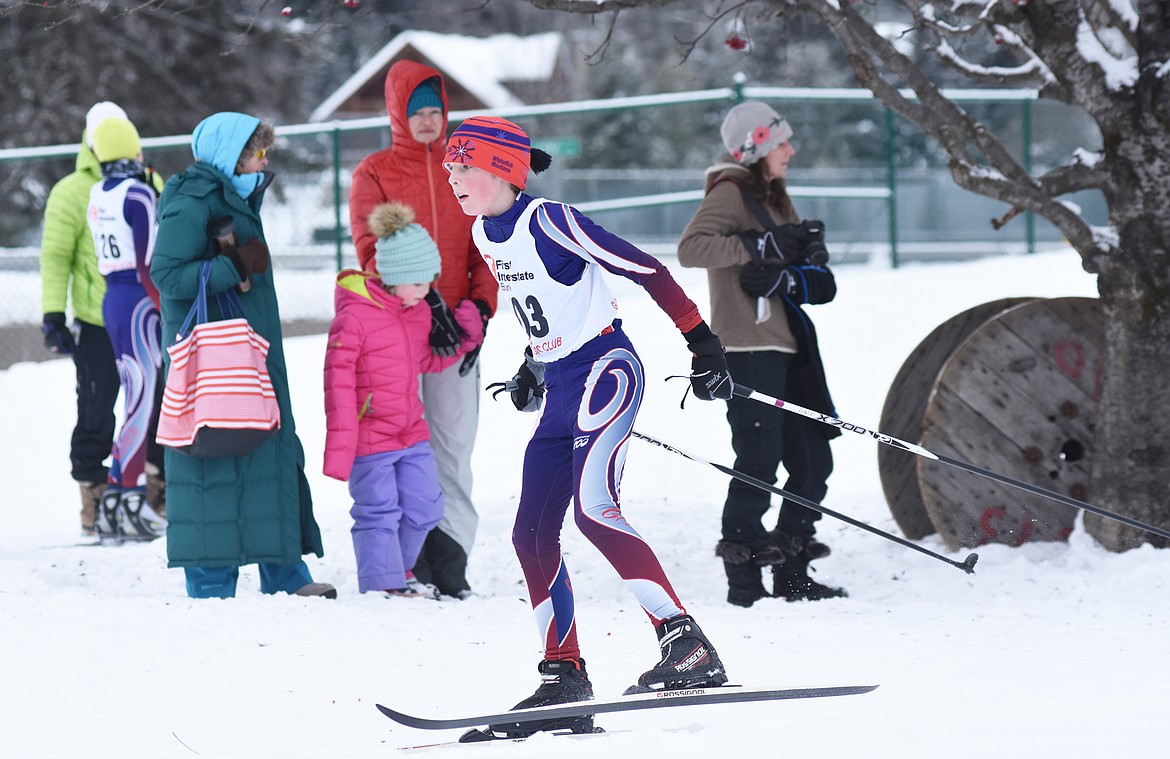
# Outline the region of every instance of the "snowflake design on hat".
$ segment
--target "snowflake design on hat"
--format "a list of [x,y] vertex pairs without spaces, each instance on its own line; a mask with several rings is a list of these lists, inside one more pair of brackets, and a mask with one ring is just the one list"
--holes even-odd
[[449,147],[447,153],[447,162],[457,162],[463,164],[468,164],[472,162],[472,154],[475,149],[474,141],[467,139],[460,139]]

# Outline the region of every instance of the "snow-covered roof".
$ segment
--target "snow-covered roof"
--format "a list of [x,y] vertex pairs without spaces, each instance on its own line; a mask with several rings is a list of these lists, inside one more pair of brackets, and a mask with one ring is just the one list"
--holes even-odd
[[501,34],[488,37],[474,37],[422,31],[407,31],[397,35],[315,109],[308,118],[312,122],[321,121],[329,117],[367,82],[382,72],[408,47],[413,48],[450,80],[456,82],[481,101],[486,108],[506,108],[525,104],[501,83],[511,81],[543,81],[552,76],[563,39],[561,33],[551,32],[522,37],[512,34]]

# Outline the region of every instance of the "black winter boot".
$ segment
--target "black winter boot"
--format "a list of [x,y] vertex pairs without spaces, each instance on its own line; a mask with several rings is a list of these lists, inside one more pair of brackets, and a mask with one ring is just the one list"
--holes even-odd
[[719,687],[728,681],[725,670],[715,649],[694,620],[688,615],[682,615],[663,621],[656,629],[663,658],[656,666],[639,677],[638,684],[626,689],[625,695],[661,690],[672,690],[705,687]]
[[[534,694],[515,705],[514,709],[523,709],[592,700],[594,696],[583,659],[566,659],[562,660],[544,660],[538,664],[542,682]],[[594,733],[593,715],[585,715],[520,722],[490,724],[488,731],[495,735],[511,738],[526,737],[541,731],[568,730],[574,733]]]
[[818,541],[811,535],[789,533],[777,528],[768,533],[768,542],[771,547],[789,557],[811,561],[830,556],[831,550],[827,545]]
[[789,602],[802,601],[817,601],[826,599],[847,597],[847,592],[841,588],[836,588],[820,584],[809,577],[808,559],[790,559],[785,565],[774,568],[774,595]]
[[744,544],[721,541],[716,545],[716,555],[723,558],[725,571],[728,579],[728,602],[736,606],[749,607],[756,601],[768,596],[763,584],[761,566],[753,560],[751,549]]

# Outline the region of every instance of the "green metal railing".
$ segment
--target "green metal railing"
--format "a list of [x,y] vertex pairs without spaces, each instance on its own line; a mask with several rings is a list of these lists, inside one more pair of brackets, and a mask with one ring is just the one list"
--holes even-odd
[[[456,123],[474,114],[493,115],[517,119],[705,103],[733,104],[748,99],[779,102],[823,103],[875,102],[870,90],[839,88],[797,88],[748,86],[738,74],[731,87],[696,91],[542,104],[505,109],[450,112],[449,121]],[[789,187],[793,197],[859,199],[883,202],[887,219],[887,232],[891,264],[898,266],[897,168],[896,157],[898,136],[896,114],[884,106],[885,186],[821,187]],[[342,137],[346,134],[387,130],[386,117],[381,116],[276,127],[277,134],[282,137],[328,135],[331,145],[334,239],[337,266],[341,268],[346,238],[342,211],[348,200],[343,195]],[[1032,104],[1038,96],[1035,90],[982,89],[978,90],[944,90],[943,95],[956,102],[1019,103],[1021,108],[1022,160],[1026,170],[1032,170]],[[581,211],[592,213],[614,210],[694,202],[702,198],[702,190],[694,190],[574,203]],[[76,144],[0,150],[0,162],[68,157],[76,154]],[[189,146],[190,134],[143,138],[143,148],[171,148]],[[1034,253],[1036,242],[1034,214],[1028,213],[1026,217],[1026,250]]]

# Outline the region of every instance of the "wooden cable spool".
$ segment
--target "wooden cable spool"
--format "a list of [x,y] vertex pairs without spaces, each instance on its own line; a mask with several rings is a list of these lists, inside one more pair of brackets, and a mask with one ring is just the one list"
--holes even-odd
[[[915,443],[921,439],[928,402],[940,372],[954,351],[976,330],[1009,308],[1035,299],[1027,298],[1008,298],[980,305],[958,314],[937,327],[915,348],[900,368],[888,392],[881,414],[879,430],[888,435]],[[919,483],[918,466],[919,456],[885,445],[878,445],[879,474],[885,496],[895,520],[902,532],[911,539],[920,539],[937,531],[927,511]]]
[[[1001,311],[970,333],[947,358],[929,394],[922,419],[921,444],[925,449],[1082,500],[1088,500],[1096,412],[1103,364],[1104,318],[1099,300],[1087,298],[1028,300]],[[1066,540],[1073,527],[1077,509],[923,457],[916,457],[920,493],[931,523],[952,550],[994,542],[1017,545],[1030,541]]]

